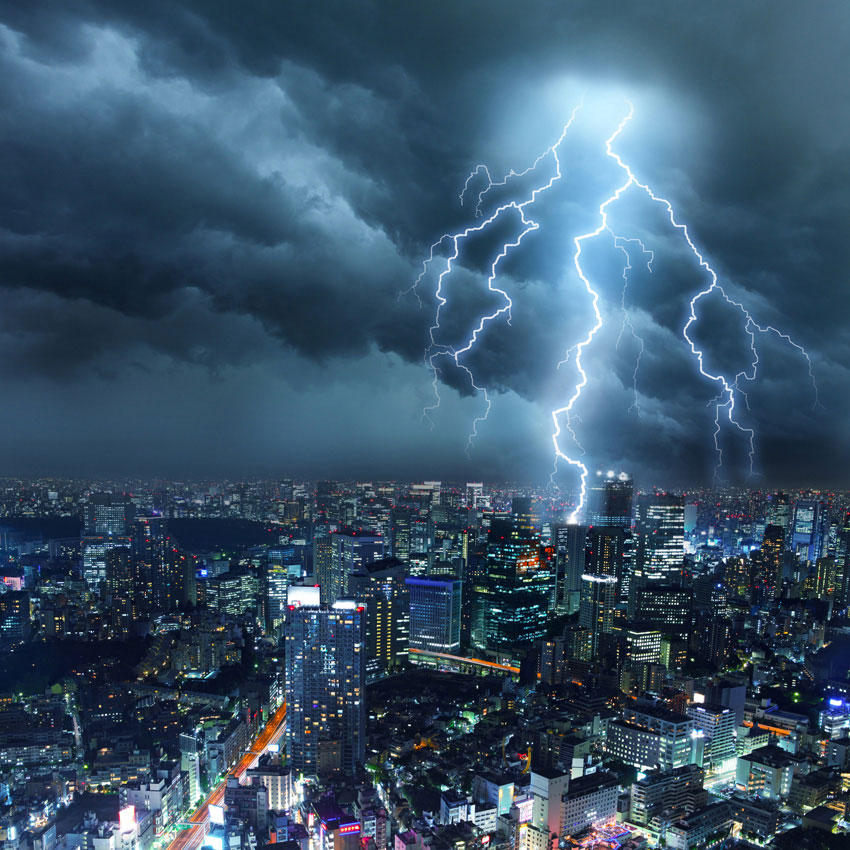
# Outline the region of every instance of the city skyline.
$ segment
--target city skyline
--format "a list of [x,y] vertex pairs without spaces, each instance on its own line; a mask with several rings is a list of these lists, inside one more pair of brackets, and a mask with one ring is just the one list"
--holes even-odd
[[850,358],[848,352],[850,241],[850,4],[845,0],[724,0],[700,5],[672,0],[471,0],[316,2],[177,0],[0,1],[0,667],[0,850],[850,850]]

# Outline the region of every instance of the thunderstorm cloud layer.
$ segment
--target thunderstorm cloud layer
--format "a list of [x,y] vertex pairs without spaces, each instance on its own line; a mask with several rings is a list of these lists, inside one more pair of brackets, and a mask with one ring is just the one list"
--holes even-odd
[[[257,4],[250,12],[220,3],[80,2],[0,5],[2,133],[0,251],[2,378],[7,409],[0,430],[0,451],[7,473],[250,474],[543,479],[551,469],[551,410],[564,404],[576,383],[570,364],[556,365],[587,330],[593,310],[572,264],[572,238],[598,226],[598,208],[620,177],[603,148],[629,97],[637,112],[617,145],[639,178],[670,199],[727,291],[761,322],[786,330],[810,352],[823,407],[815,407],[806,362],[779,339],[760,338],[760,369],[740,418],[756,431],[757,471],[774,484],[839,482],[850,470],[848,367],[848,223],[850,219],[850,108],[838,80],[848,79],[850,14],[844,3],[720,3],[703,10],[674,3],[607,3]],[[708,282],[663,213],[638,192],[628,192],[610,215],[613,232],[641,240],[653,252],[651,265],[633,244],[625,300],[635,333],[622,333],[623,255],[609,237],[584,243],[583,268],[599,292],[604,325],[583,357],[589,378],[573,422],[589,465],[629,469],[641,484],[698,484],[711,478],[714,387],[700,376],[681,335],[691,296]],[[468,363],[493,403],[468,459],[465,436],[484,403],[460,370],[444,370],[433,431],[420,415],[431,400],[430,376],[422,360],[435,303],[428,284],[402,298],[436,238],[474,223],[474,206],[457,195],[477,162],[498,175],[525,168],[554,140],[583,92],[585,117],[563,152],[563,178],[530,212],[540,225],[502,265],[497,284],[513,298],[511,325],[497,321],[482,334]],[[501,229],[470,242],[453,277],[446,338],[468,337],[474,317],[501,304],[484,282],[494,251],[518,226],[506,219]],[[737,372],[748,360],[739,317],[720,301],[705,299],[693,334],[712,365]],[[732,439],[723,443],[731,478],[746,471],[745,447]]]

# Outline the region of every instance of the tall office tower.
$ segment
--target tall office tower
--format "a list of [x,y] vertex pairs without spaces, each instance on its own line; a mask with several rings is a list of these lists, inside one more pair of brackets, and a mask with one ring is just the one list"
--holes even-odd
[[392,557],[370,562],[352,575],[349,584],[351,593],[365,608],[366,623],[365,632],[366,674],[370,682],[398,668],[406,662],[408,658],[410,615],[409,595],[405,580],[407,573],[405,565],[397,558]]
[[[486,593],[485,583],[487,566],[486,554],[482,549],[470,552],[463,581],[462,596],[461,625],[461,641],[463,646],[467,647],[473,644],[472,637],[473,631],[483,634],[483,628],[481,624],[483,613],[478,606],[478,600],[482,594]],[[416,574],[411,571],[411,576]]]
[[333,532],[330,536],[330,561],[326,568],[316,574],[322,591],[323,601],[330,603],[341,597],[349,594],[349,576],[371,562],[382,559],[384,555],[384,538],[356,530],[350,530],[343,532]]
[[414,510],[411,506],[397,505],[392,508],[390,543],[392,556],[397,558],[405,564],[409,562],[411,553],[411,535]]
[[613,633],[613,616],[617,598],[616,589],[617,578],[612,575],[599,575],[583,574],[581,581],[580,607],[579,614],[579,625],[591,632],[591,656],[595,659],[600,649],[601,635]]
[[107,557],[109,552],[114,549],[121,548],[128,549],[132,543],[129,537],[113,536],[101,534],[84,536],[81,540],[82,570],[83,577],[90,590],[96,591],[105,583],[107,576]]
[[313,575],[315,582],[319,584],[325,594],[332,582],[333,558],[332,533],[314,534],[312,543],[313,557]]
[[259,613],[267,631],[274,632],[282,628],[285,618],[287,591],[289,585],[300,581],[305,570],[306,552],[306,543],[301,541],[269,547],[265,556],[260,563],[259,580]]
[[641,612],[635,610],[635,604],[639,590],[645,585],[655,583],[670,584],[680,582],[684,556],[684,502],[682,497],[670,494],[652,494],[639,497],[637,506],[635,563],[632,572],[629,596],[629,617],[645,619]]
[[787,532],[790,527],[791,509],[789,496],[785,493],[777,492],[770,498],[767,510],[767,523],[781,527]]
[[765,529],[761,549],[761,565],[764,575],[764,581],[774,590],[774,596],[778,596],[782,583],[782,570],[785,548],[785,531],[781,526],[770,524]]
[[365,611],[352,599],[339,599],[330,605],[321,605],[319,589],[314,587],[289,587],[286,625],[284,629],[287,715],[285,738],[289,762],[296,773],[323,776],[339,769],[350,776],[365,757]]
[[179,558],[176,543],[167,533],[167,524],[164,517],[139,517],[132,524],[132,540],[131,549],[134,573],[134,594],[139,612],[143,615],[155,612],[166,612],[175,610],[184,598],[185,586],[182,563]]
[[267,561],[263,569],[261,582],[262,586],[261,600],[263,608],[262,612],[266,630],[271,633],[275,632],[283,627],[285,621],[288,590],[291,579],[286,565]]
[[678,641],[687,642],[690,635],[692,625],[693,589],[670,585],[664,585],[657,582],[650,582],[643,587],[636,593],[637,607],[640,621],[656,626],[665,636],[669,636]]
[[836,537],[836,553],[835,558],[837,575],[836,580],[839,586],[838,605],[845,606],[850,604],[850,511],[844,514],[844,516],[838,527]]
[[128,528],[134,516],[135,507],[128,496],[123,494],[103,493],[92,493],[84,509],[84,536],[113,536],[126,537],[128,533]]
[[507,518],[493,520],[488,536],[486,573],[478,583],[472,639],[474,645],[495,650],[511,651],[531,643],[545,634],[552,592],[553,575],[546,565],[541,565],[539,538],[529,530],[523,519],[512,516]]
[[804,560],[814,562],[821,556],[825,539],[827,511],[823,502],[814,500],[798,500],[795,505],[790,548]]
[[556,581],[556,608],[565,613],[574,613],[577,609],[582,575],[585,571],[585,555],[587,526],[572,524],[559,524],[552,527],[552,541],[556,551],[555,571]]
[[[607,575],[616,577],[618,582],[622,581],[624,569],[624,555],[626,547],[626,530],[621,527],[612,526],[606,527],[591,526],[587,528],[585,552],[585,572],[594,575]],[[620,599],[619,592],[616,599]]]
[[454,577],[429,577],[407,577],[406,582],[409,595],[410,615],[410,651],[453,653],[460,649],[461,627],[462,581]]
[[588,489],[587,524],[594,526],[614,526],[630,528],[632,523],[633,482],[625,472],[616,477],[612,471],[604,477],[598,478]]

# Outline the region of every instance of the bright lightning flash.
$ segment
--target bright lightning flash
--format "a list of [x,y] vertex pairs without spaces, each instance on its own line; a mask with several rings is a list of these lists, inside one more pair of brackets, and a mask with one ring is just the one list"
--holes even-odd
[[622,322],[615,346],[617,350],[627,327],[631,335],[639,347],[635,362],[632,385],[633,391],[633,401],[627,412],[635,411],[638,416],[641,414],[638,395],[637,378],[641,360],[645,350],[645,344],[643,339],[636,331],[626,304],[626,295],[629,284],[629,274],[632,270],[630,253],[627,246],[633,242],[637,243],[641,251],[647,258],[646,263],[647,269],[651,274],[654,257],[653,252],[647,249],[642,241],[636,238],[625,238],[616,235],[609,229],[614,239],[615,246],[624,254],[623,285],[621,293],[621,304]]
[[[429,344],[425,350],[424,359],[432,373],[434,402],[423,409],[423,416],[433,425],[430,413],[439,407],[441,401],[438,383],[441,372],[438,363],[439,358],[450,358],[456,367],[465,372],[474,391],[483,395],[486,405],[484,413],[473,421],[466,448],[468,454],[478,434],[478,425],[488,418],[491,407],[491,400],[485,388],[477,385],[472,370],[460,361],[475,345],[487,324],[504,315],[510,325],[512,301],[507,292],[495,285],[500,264],[513,249],[517,248],[528,233],[538,229],[539,224],[528,215],[528,208],[542,194],[562,178],[561,162],[558,151],[581,108],[581,102],[573,110],[557,141],[543,152],[528,168],[521,172],[512,171],[501,180],[494,182],[486,166],[478,165],[466,180],[460,199],[462,204],[471,183],[478,174],[486,175],[487,183],[477,196],[475,215],[483,220],[454,234],[445,234],[431,246],[429,257],[423,264],[423,270],[408,291],[413,291],[419,300],[418,288],[435,256],[435,252],[444,244],[450,248],[445,264],[436,281],[435,296],[437,303],[434,322],[429,329]],[[480,316],[468,339],[458,347],[439,342],[441,311],[448,302],[445,290],[447,282],[459,257],[463,243],[471,236],[484,232],[499,219],[512,213],[519,217],[520,229],[516,238],[503,244],[490,265],[487,283],[488,290],[501,296],[504,303],[491,313]],[[541,162],[550,158],[554,164],[554,172],[549,179],[533,188],[523,201],[514,200],[501,204],[486,218],[482,218],[481,206],[486,195],[493,187],[506,185],[511,179],[532,174]]]
[[[718,386],[718,395],[715,401],[715,419],[714,442],[717,461],[714,472],[716,480],[722,467],[723,453],[719,443],[723,417],[747,438],[750,474],[754,474],[755,434],[753,429],[743,426],[736,417],[736,391],[742,395],[747,405],[746,393],[740,388],[740,380],[754,381],[756,377],[759,360],[756,344],[756,334],[774,334],[794,348],[806,359],[814,393],[814,407],[820,405],[810,354],[787,334],[773,327],[758,324],[743,304],[732,299],[720,284],[716,273],[695,245],[686,226],[677,221],[671,202],[655,194],[648,185],[639,181],[631,169],[613,149],[612,144],[634,115],[634,107],[630,102],[628,113],[605,144],[606,154],[613,159],[625,174],[627,179],[599,208],[600,224],[595,230],[574,238],[575,249],[574,261],[578,274],[591,298],[596,320],[586,337],[575,348],[576,364],[580,377],[572,396],[564,407],[552,411],[554,429],[552,437],[556,455],[555,466],[561,458],[580,470],[580,496],[578,504],[569,519],[575,522],[583,506],[586,493],[587,467],[580,461],[567,456],[560,447],[561,417],[565,417],[568,429],[573,409],[588,379],[581,362],[582,354],[602,325],[602,318],[598,306],[599,295],[593,289],[581,266],[582,243],[599,235],[607,228],[607,212],[610,205],[619,199],[629,187],[634,186],[642,191],[653,201],[663,206],[673,228],[680,231],[699,265],[709,275],[709,284],[691,298],[688,318],[682,330],[682,335],[696,359],[700,373]],[[689,332],[697,320],[696,305],[703,298],[715,292],[720,294],[727,303],[740,311],[745,321],[745,332],[748,336],[752,359],[748,368],[731,377],[708,371],[705,362],[705,352],[697,346]]]

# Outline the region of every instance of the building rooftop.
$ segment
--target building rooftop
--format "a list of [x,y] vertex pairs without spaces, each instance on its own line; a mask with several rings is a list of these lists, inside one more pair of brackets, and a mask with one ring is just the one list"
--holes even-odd
[[739,757],[745,760],[775,768],[784,768],[792,766],[795,762],[788,752],[775,745],[770,745],[754,749],[750,754]]

